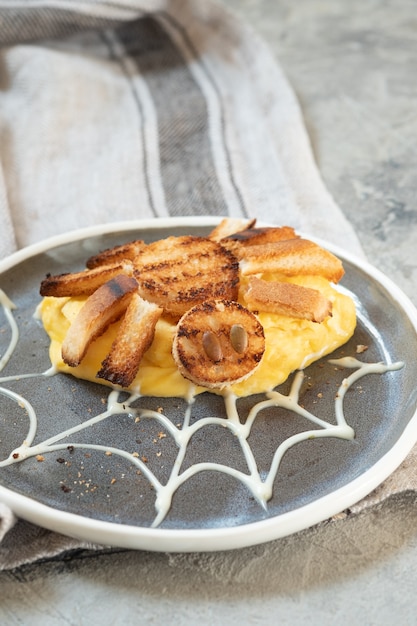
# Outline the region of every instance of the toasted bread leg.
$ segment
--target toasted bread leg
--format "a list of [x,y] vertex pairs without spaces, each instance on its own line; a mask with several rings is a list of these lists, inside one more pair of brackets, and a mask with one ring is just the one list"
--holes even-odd
[[122,320],[115,340],[112,345],[110,352],[103,362],[97,377],[126,388],[130,386],[138,371],[143,355],[152,343],[154,337],[156,324],[162,314],[163,310],[155,304],[147,302],[135,293],[132,298]]
[[252,228],[256,222],[256,219],[245,220],[238,218],[224,218],[210,233],[208,236],[211,240],[218,241],[222,239],[238,232]]
[[280,227],[271,227],[249,228],[236,233],[233,233],[225,238],[229,241],[234,241],[239,243],[243,246],[262,245],[260,244],[272,243],[299,238],[293,228],[288,226],[284,226]]
[[129,261],[115,263],[75,273],[62,274],[54,276],[47,276],[42,282],[40,288],[40,295],[45,296],[64,297],[68,296],[73,297],[84,295],[90,295],[105,283],[121,273],[132,276],[133,272],[133,266]]
[[137,283],[134,278],[121,274],[112,279],[97,289],[87,300],[70,327],[62,344],[62,357],[64,362],[71,367],[75,367],[80,364],[92,342],[105,331],[110,324],[118,319],[125,311],[133,294],[137,289]]
[[305,239],[299,238],[272,243],[250,246],[232,251],[240,258],[240,267],[243,274],[247,275],[272,272],[287,276],[306,275],[314,275],[321,276],[334,283],[338,283],[344,274],[342,262],[330,252],[313,242]]
[[245,302],[250,310],[255,311],[271,312],[300,319],[304,319],[319,323],[331,315],[332,305],[330,301],[326,298],[317,290],[295,284],[273,281],[267,281],[254,277],[250,277],[248,288],[244,295]]
[[86,263],[87,268],[91,269],[112,263],[122,262],[125,260],[134,260],[135,258],[146,246],[145,242],[141,240],[134,240],[134,241],[107,249],[89,258]]

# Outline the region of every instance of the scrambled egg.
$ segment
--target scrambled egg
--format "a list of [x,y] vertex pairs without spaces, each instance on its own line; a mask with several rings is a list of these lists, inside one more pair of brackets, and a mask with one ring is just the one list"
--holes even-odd
[[[266,343],[266,350],[260,365],[248,379],[232,386],[232,391],[239,397],[267,391],[284,382],[293,371],[303,368],[347,342],[352,335],[356,325],[356,311],[352,299],[336,290],[326,279],[316,276],[300,276],[291,278],[290,282],[317,289],[332,302],[332,316],[321,323],[317,323],[276,314],[259,312],[258,317],[264,328]],[[53,365],[59,370],[80,378],[108,385],[106,381],[95,377],[116,335],[118,322],[111,325],[104,334],[93,342],[81,364],[74,368],[67,366],[61,358],[61,345],[71,323],[86,299],[45,297],[40,305],[39,311],[44,327],[50,338],[50,357]],[[202,387],[196,388],[179,373],[171,353],[175,325],[161,317],[157,324],[153,344],[145,354],[131,389],[144,395],[162,397],[187,397],[192,393],[200,393],[208,390]],[[212,393],[222,393],[212,389]]]

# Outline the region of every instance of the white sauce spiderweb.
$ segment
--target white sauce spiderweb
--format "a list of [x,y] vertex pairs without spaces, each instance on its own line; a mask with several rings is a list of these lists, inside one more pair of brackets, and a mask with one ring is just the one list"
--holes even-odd
[[[0,394],[10,399],[26,411],[28,422],[27,434],[21,444],[13,449],[6,458],[0,461],[0,468],[22,462],[27,459],[70,448],[102,452],[116,458],[123,458],[139,470],[155,491],[155,517],[151,527],[158,527],[169,513],[173,497],[179,487],[198,473],[211,471],[223,473],[241,482],[265,510],[273,494],[273,486],[284,455],[292,446],[311,439],[329,437],[350,440],[355,436],[353,428],[346,423],[342,404],[347,390],[362,377],[371,374],[381,374],[404,367],[402,362],[388,364],[378,363],[364,363],[354,358],[348,357],[330,361],[340,367],[354,369],[353,373],[343,380],[335,399],[335,423],[329,423],[302,407],[299,402],[299,395],[304,376],[303,370],[295,374],[288,396],[275,390],[265,394],[265,399],[254,404],[243,424],[240,418],[237,403],[237,397],[227,390],[223,396],[227,418],[209,415],[192,421],[195,398],[188,399],[181,424],[175,424],[162,412],[132,406],[139,396],[135,394],[121,401],[122,392],[115,390],[109,392],[106,409],[82,423],[55,434],[38,443],[34,444],[38,428],[38,417],[34,408],[26,398],[5,386],[9,382],[31,377],[50,377],[57,373],[52,367],[41,373],[26,374],[22,376],[5,376],[0,378]],[[162,483],[140,455],[118,447],[94,443],[94,426],[117,415],[126,415],[133,420],[151,420],[158,423],[176,444],[177,452],[168,479]],[[254,453],[248,441],[254,424],[264,409],[285,409],[296,414],[312,424],[315,428],[304,430],[288,437],[277,446],[268,471],[265,476],[261,476]],[[217,426],[227,429],[236,437],[246,463],[247,473],[223,463],[206,461],[195,463],[183,470],[189,444],[195,433],[209,426]],[[18,343],[19,331],[13,316],[14,305],[4,292],[0,290],[0,301],[11,330],[10,342],[0,362],[0,372],[5,369]],[[93,441],[84,443],[72,441],[70,437],[90,428]]]

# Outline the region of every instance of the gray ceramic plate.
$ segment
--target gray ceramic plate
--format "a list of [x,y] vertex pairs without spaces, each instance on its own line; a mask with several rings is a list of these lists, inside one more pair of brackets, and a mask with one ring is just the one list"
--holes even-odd
[[[178,446],[171,434],[184,428],[185,401],[142,398],[132,405],[132,409],[101,421],[58,441],[60,448],[45,455],[42,462],[33,457],[17,463],[0,466],[0,497],[17,515],[53,530],[93,542],[124,547],[166,551],[220,550],[246,546],[278,538],[307,527],[343,510],[369,493],[400,464],[417,439],[416,392],[417,315],[413,306],[391,281],[370,266],[330,247],[343,260],[346,272],[341,287],[355,294],[359,323],[353,339],[331,358],[355,354],[357,344],[369,346],[360,357],[364,362],[404,363],[403,369],[365,376],[352,385],[344,400],[345,420],[356,432],[352,441],[335,437],[307,437],[285,453],[274,478],[272,497],[265,507],[242,479],[248,472],[248,461],[255,461],[260,485],[268,474],[277,449],[284,441],[300,432],[320,431],[321,425],[273,406],[258,414],[245,445],[231,430],[215,424],[194,430],[179,472],[183,473],[195,463],[210,463],[175,489],[171,506],[155,528],[155,485],[166,484],[178,455]],[[216,221],[212,218],[112,224],[56,238],[17,253],[0,264],[0,287],[16,305],[14,316],[19,329],[19,342],[1,374],[0,413],[0,461],[4,461],[28,436],[36,444],[87,421],[104,410],[109,393],[102,385],[79,381],[65,375],[14,378],[18,375],[45,372],[49,366],[47,337],[33,314],[40,299],[37,288],[45,274],[81,270],[87,257],[97,251],[137,237],[149,241],[172,234],[206,234]],[[353,372],[335,367],[326,357],[306,370],[298,402],[309,412],[330,425],[335,425],[335,395],[344,378]],[[189,427],[208,416],[225,417],[223,399],[204,393],[194,404]],[[6,352],[11,336],[9,322],[3,313],[0,319],[0,355]],[[172,427],[154,418],[134,420],[142,407],[158,411],[160,406]],[[263,397],[253,397],[238,402],[239,419],[244,423],[251,407]],[[39,420],[30,433],[27,408],[19,406],[28,400]],[[215,471],[212,464],[225,465],[233,469],[228,473]],[[278,390],[287,396],[294,377]],[[146,455],[146,464],[140,472],[141,461]],[[128,455],[136,450],[135,461]]]

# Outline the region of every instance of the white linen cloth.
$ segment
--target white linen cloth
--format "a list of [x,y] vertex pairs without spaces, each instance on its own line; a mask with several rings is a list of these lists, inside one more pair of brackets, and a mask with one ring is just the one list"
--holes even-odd
[[[315,164],[297,101],[277,62],[250,28],[219,6],[205,0],[126,0],[119,2],[92,0],[0,0],[0,258],[46,237],[85,226],[114,221],[182,215],[253,216],[269,222],[291,225],[304,232],[317,235],[358,255],[364,255],[358,239],[348,221],[325,188]],[[0,570],[72,549],[92,546],[17,520],[5,506],[0,504]]]

